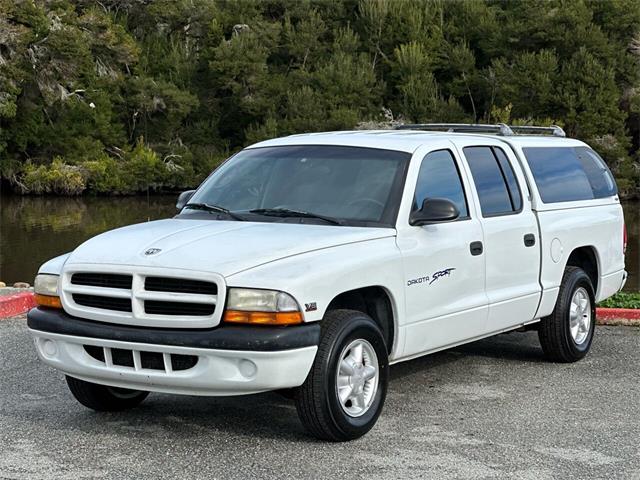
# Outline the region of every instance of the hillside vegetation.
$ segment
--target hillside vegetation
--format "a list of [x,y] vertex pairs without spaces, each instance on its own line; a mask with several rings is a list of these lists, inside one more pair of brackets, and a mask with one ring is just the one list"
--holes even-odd
[[231,1],[189,0],[0,0],[0,174],[4,182],[20,193],[121,193],[193,187],[225,157],[247,144],[265,138],[301,132],[387,126],[397,122],[503,122],[521,124],[559,124],[572,136],[586,140],[602,154],[616,175],[622,196],[638,196],[640,187],[637,151],[640,133],[640,3],[636,0],[509,1],[377,0],[304,1],[296,0]]

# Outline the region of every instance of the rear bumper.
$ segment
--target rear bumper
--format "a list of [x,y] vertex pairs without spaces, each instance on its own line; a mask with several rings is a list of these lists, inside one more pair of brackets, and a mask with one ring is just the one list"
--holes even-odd
[[[75,318],[61,311],[35,308],[28,313],[28,324],[35,343],[38,355],[43,362],[73,377],[96,383],[132,389],[194,395],[238,395],[299,386],[304,382],[314,361],[320,334],[319,323],[292,327],[221,327],[209,330],[177,330],[155,329],[106,324]],[[195,365],[188,369],[176,370],[172,369],[171,355],[184,355],[198,357]],[[114,364],[112,353],[114,349],[131,352],[132,365]],[[163,360],[148,369],[141,358],[152,355]],[[88,353],[86,346],[102,352],[101,359]]]

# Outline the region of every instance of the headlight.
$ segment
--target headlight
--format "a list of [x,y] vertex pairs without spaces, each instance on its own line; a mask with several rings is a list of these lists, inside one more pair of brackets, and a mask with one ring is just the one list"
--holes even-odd
[[35,279],[34,286],[35,298],[37,305],[52,308],[62,308],[62,307],[58,293],[58,283],[59,277],[58,275],[44,274],[38,274]]
[[286,325],[302,323],[302,316],[299,306],[293,297],[285,292],[270,290],[235,288],[231,288],[228,293],[227,306],[224,317],[224,322],[237,323],[245,323],[269,325]]

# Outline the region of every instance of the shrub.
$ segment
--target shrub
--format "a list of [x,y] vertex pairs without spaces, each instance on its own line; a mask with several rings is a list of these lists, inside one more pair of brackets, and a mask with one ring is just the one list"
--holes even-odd
[[79,195],[86,189],[85,178],[80,167],[66,164],[60,157],[55,157],[53,161],[50,165],[41,165],[36,167],[32,164],[27,164],[24,171],[21,181],[24,193],[30,193],[39,194],[50,193],[66,195]]
[[616,294],[600,303],[599,306],[603,307],[612,308],[619,308],[640,309],[640,293],[620,292]]

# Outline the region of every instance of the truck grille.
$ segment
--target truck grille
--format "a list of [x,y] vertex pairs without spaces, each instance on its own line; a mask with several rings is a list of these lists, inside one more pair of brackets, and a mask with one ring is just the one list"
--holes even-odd
[[149,314],[172,315],[205,316],[213,314],[215,310],[215,305],[198,303],[190,303],[159,301],[147,300],[144,302],[145,312]]
[[124,298],[118,298],[81,294],[73,294],[73,300],[79,305],[95,308],[125,312],[132,312],[132,307],[131,300]]
[[224,302],[224,282],[219,275],[180,270],[172,270],[156,267],[140,268],[141,272],[118,271],[117,267],[111,267],[103,271],[96,271],[95,266],[88,265],[77,268],[70,272],[64,272],[62,282],[62,299],[65,310],[74,315],[84,318],[108,322],[162,327],[169,326],[181,328],[199,328],[216,326],[220,319],[221,311],[217,306],[219,301]]
[[132,283],[132,276],[130,275],[109,274],[99,273],[77,273],[72,275],[71,280],[71,284],[80,285],[102,287],[110,288],[131,289]]
[[103,363],[107,366],[114,366],[131,368],[135,370],[156,370],[168,373],[187,370],[192,368],[198,363],[198,357],[193,355],[189,355],[131,350],[125,349],[94,346],[95,345],[84,345],[84,349],[86,353],[96,360]]
[[195,280],[180,279],[164,277],[147,277],[145,281],[145,289],[148,291],[173,292],[212,295],[217,295],[217,286],[215,283]]

